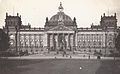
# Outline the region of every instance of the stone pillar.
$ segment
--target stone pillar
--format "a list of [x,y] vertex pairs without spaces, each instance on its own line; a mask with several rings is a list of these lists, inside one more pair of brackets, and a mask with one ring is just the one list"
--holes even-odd
[[65,34],[65,46],[66,44],[65,48],[67,52],[68,42],[68,36],[69,35]]
[[58,33],[55,38],[56,40],[55,39],[56,43],[56,51],[58,48]]
[[54,41],[55,39],[55,50],[57,53],[58,43],[58,38],[56,34],[55,35],[54,39],[55,37]]
[[[75,39],[75,47],[77,51],[78,49],[78,34],[76,32]],[[81,48],[81,45],[80,46]]]
[[21,43],[20,39],[21,35],[19,31],[18,34],[19,35],[18,38],[18,53],[21,49]]
[[70,41],[71,43],[70,38],[70,34],[68,34],[68,49],[71,50]]
[[59,34],[57,34],[56,39],[56,52],[58,55],[59,51],[58,53],[59,49]]
[[67,48],[67,40],[68,42],[67,36],[69,35],[65,34],[64,36],[65,44],[65,51]]
[[65,51],[65,34],[63,32],[62,42],[63,40],[63,51]]
[[50,36],[51,35],[47,34],[47,44],[48,54],[50,50]]
[[75,45],[76,45],[75,42],[75,38],[76,34],[74,32],[73,37],[73,54],[76,48]]
[[53,50],[54,45],[53,41],[54,43],[53,38],[53,34],[50,34],[50,50]]
[[24,33],[24,49],[26,46],[26,37]]
[[73,50],[73,34],[71,34],[70,37],[70,45],[72,52]]
[[49,50],[51,50],[52,42],[52,34],[50,34],[49,39],[50,42],[49,47],[50,47]]
[[56,46],[55,39],[55,34],[53,33],[52,35],[53,39],[52,40],[53,45],[53,49],[54,51]]
[[68,50],[69,44],[68,40],[69,36],[67,33],[66,43],[67,47]]

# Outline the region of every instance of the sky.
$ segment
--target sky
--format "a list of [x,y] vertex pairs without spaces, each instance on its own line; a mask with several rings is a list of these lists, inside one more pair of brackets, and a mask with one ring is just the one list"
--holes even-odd
[[26,24],[30,23],[32,27],[44,27],[45,23],[45,20],[47,16],[50,19],[53,15],[57,14],[59,5],[60,5],[60,2],[62,2],[62,5],[64,9],[64,13],[68,15],[73,19],[75,16],[76,18],[76,19],[78,27],[90,27],[90,26],[93,22],[95,25],[99,25],[100,23],[101,14],[102,16],[104,12],[107,15],[114,15],[114,13],[117,13],[118,25],[119,27],[120,25],[120,0],[0,0],[0,28],[2,28],[5,24],[5,15],[7,11],[8,13],[8,15],[17,15],[18,12],[20,14],[22,19],[22,24],[24,25],[28,25]]

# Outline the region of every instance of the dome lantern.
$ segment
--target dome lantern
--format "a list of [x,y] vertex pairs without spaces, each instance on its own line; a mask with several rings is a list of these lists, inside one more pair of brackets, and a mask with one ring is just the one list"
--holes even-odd
[[60,7],[59,5],[58,9],[61,13],[64,9],[62,6],[62,2],[60,2]]

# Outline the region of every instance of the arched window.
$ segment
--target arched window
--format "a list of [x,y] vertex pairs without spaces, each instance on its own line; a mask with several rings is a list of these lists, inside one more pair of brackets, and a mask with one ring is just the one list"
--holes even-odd
[[13,39],[15,37],[12,33],[10,36],[10,39]]

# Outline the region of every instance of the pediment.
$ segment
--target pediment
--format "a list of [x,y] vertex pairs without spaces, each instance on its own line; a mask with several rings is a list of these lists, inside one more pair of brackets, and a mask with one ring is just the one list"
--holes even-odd
[[49,29],[49,31],[72,31],[74,30],[70,28],[63,25],[58,25],[60,26],[57,26],[53,28]]

